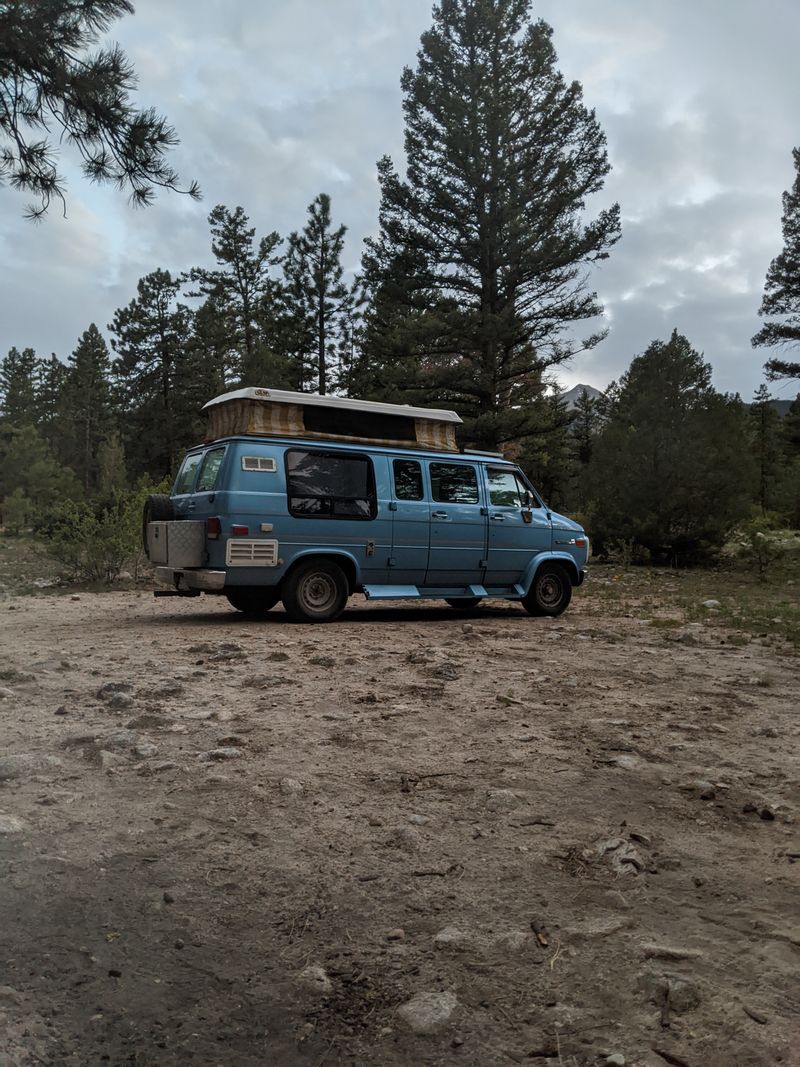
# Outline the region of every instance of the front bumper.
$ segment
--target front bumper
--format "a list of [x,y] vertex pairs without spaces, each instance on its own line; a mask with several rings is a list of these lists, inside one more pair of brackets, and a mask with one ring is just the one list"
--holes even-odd
[[227,572],[207,569],[182,569],[159,566],[156,570],[156,580],[177,590],[196,590],[204,592],[221,592],[224,588]]
[[578,571],[578,580],[576,584],[578,586],[582,585],[586,578],[588,573],[586,568],[580,568]]

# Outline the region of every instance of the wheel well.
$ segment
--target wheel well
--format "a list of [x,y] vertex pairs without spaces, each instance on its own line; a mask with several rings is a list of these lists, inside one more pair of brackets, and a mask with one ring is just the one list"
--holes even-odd
[[289,576],[299,566],[309,562],[325,560],[337,564],[342,570],[347,580],[348,586],[348,594],[352,594],[356,585],[356,570],[355,565],[349,557],[335,553],[313,553],[315,554],[304,555],[295,560],[287,570],[285,577]]
[[560,565],[568,574],[573,587],[577,587],[579,583],[579,575],[577,566],[573,560],[565,558],[547,558],[540,561],[535,570],[531,581],[531,585],[535,581],[537,573],[542,566],[549,564],[553,564]]

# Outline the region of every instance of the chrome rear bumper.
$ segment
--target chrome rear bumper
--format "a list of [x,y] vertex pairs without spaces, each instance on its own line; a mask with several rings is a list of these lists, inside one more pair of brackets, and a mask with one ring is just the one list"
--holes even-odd
[[226,572],[206,569],[181,569],[159,566],[156,570],[156,580],[164,584],[177,589],[196,590],[207,592],[220,592],[225,586]]

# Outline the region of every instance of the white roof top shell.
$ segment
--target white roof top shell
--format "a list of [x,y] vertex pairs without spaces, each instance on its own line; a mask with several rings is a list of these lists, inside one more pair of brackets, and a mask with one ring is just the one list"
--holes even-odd
[[441,422],[462,423],[461,419],[456,412],[442,409],[420,408],[404,405],[373,402],[341,397],[261,388],[245,388],[223,394],[213,399],[204,405],[203,410],[230,401],[244,399],[286,404],[327,407],[355,411],[361,411]]

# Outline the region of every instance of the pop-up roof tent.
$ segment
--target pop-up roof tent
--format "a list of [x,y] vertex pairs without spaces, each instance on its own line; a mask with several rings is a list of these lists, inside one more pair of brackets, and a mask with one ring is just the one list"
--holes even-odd
[[246,388],[227,393],[213,399],[204,406],[209,422],[207,439],[214,440],[224,437],[240,435],[307,437],[339,441],[348,441],[434,450],[458,451],[454,427],[463,420],[453,411],[371,402],[345,398],[259,388]]

